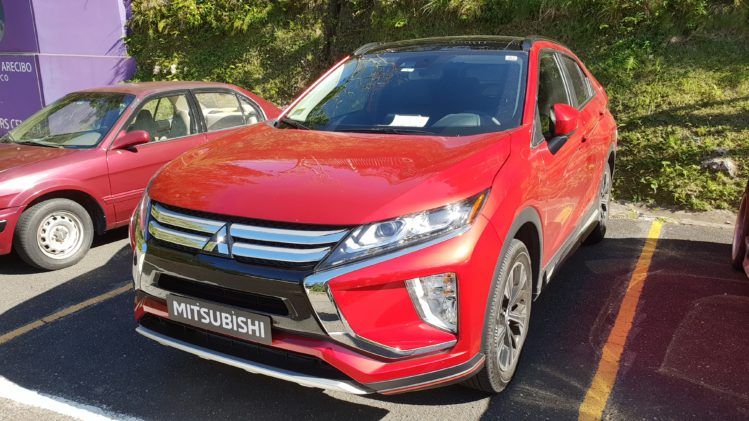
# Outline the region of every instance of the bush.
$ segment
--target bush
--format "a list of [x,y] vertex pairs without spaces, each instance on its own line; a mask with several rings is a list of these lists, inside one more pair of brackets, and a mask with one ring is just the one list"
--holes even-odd
[[618,198],[697,209],[734,207],[743,182],[703,169],[699,164],[721,147],[739,162],[740,177],[746,177],[747,149],[744,144],[749,134],[749,9],[746,0],[709,1],[705,0],[380,0],[133,0],[133,16],[127,41],[129,52],[138,60],[137,80],[172,79],[218,80],[241,85],[279,104],[285,104],[333,62],[366,42],[458,34],[538,34],[559,40],[577,52],[610,93],[611,106],[620,126],[620,149],[615,192]]

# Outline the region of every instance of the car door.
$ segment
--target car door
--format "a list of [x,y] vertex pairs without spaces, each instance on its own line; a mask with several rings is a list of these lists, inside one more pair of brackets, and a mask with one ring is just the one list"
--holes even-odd
[[555,50],[545,49],[539,52],[538,90],[535,127],[536,134],[533,155],[540,165],[536,165],[538,181],[538,197],[541,203],[541,210],[544,227],[544,255],[553,256],[561,248],[564,242],[573,232],[581,214],[581,202],[586,190],[586,176],[581,168],[586,158],[580,151],[582,135],[579,130],[571,134],[561,148],[554,153],[548,147],[548,142],[553,136],[553,105],[558,104],[577,105],[571,94],[558,56]]
[[205,134],[201,131],[194,100],[188,90],[155,94],[144,99],[123,127],[118,136],[130,131],[143,130],[149,133],[151,138],[150,142],[125,150],[108,150],[107,157],[113,204],[118,222],[127,221],[138,202],[147,184],[154,174],[165,164],[184,152],[205,142]]
[[606,147],[599,125],[604,114],[601,103],[595,100],[592,85],[585,75],[577,61],[573,58],[565,54],[560,54],[559,56],[573,98],[580,113],[580,123],[579,130],[582,136],[579,149],[581,170],[585,178],[585,188],[581,202],[583,208],[597,199],[602,170],[602,165],[606,151],[601,149]]
[[265,120],[265,115],[261,107],[249,98],[234,91],[226,89],[199,89],[193,91],[202,119],[202,123],[209,141],[244,126],[254,124]]

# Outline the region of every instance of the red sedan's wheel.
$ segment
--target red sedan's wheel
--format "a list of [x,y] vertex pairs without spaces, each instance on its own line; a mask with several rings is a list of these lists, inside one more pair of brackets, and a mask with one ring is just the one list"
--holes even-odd
[[731,263],[734,268],[738,270],[743,270],[743,264],[746,254],[746,238],[748,233],[749,225],[747,222],[747,198],[746,193],[742,198],[738,214],[735,225],[732,247]]

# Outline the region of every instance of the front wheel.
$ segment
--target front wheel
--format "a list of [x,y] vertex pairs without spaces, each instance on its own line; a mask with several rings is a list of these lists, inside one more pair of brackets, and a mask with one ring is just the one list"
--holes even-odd
[[52,199],[36,204],[22,213],[15,230],[14,241],[14,247],[19,256],[27,263],[40,269],[49,270],[55,270],[74,265],[83,258],[90,248],[93,238],[94,232],[92,220],[87,211],[79,204],[69,199]]
[[483,349],[486,359],[483,369],[466,381],[464,385],[489,393],[498,393],[505,389],[514,375],[527,334],[530,318],[532,295],[532,267],[529,253],[524,243],[514,238],[506,254],[502,259],[498,276],[492,293],[489,312],[483,339]]
[[597,200],[598,198],[598,203],[599,217],[594,228],[589,234],[584,243],[588,245],[601,242],[605,237],[609,215],[611,198],[612,182],[612,177],[610,165],[606,162],[600,185]]

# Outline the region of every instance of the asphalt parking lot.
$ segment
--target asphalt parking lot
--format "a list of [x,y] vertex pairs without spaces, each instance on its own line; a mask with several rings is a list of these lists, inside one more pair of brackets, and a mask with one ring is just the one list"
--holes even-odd
[[[248,373],[160,346],[134,333],[131,291],[101,295],[129,284],[129,253],[125,231],[116,231],[99,240],[82,264],[54,273],[35,273],[12,255],[0,259],[0,419],[66,419],[58,412],[35,408],[16,396],[36,392],[60,402],[115,418],[166,419],[310,418],[403,419],[478,419],[482,418],[579,419],[589,408],[585,398],[603,400],[603,419],[749,419],[749,280],[729,266],[731,226],[701,226],[665,223],[655,239],[645,241],[654,226],[651,220],[612,220],[609,237],[597,246],[583,247],[569,259],[540,298],[533,303],[531,330],[515,379],[503,394],[492,397],[458,386],[394,396],[354,396],[311,389]],[[623,347],[608,388],[602,386],[601,358],[618,337]],[[631,320],[622,319],[623,301],[633,303]],[[652,260],[642,263],[650,243]]]

